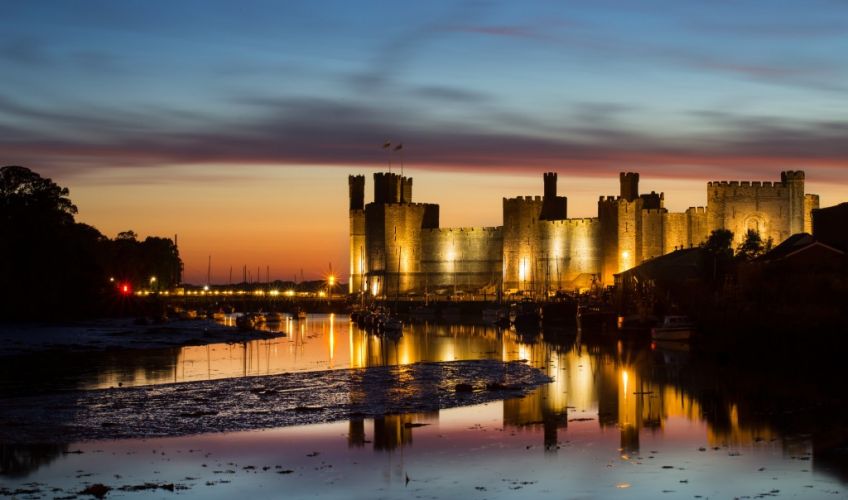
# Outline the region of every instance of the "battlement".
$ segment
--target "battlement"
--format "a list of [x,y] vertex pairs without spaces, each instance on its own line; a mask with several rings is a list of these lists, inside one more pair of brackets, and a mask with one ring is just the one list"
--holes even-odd
[[686,209],[686,213],[688,214],[692,213],[697,214],[707,214],[706,207],[700,206],[696,206],[698,207],[690,207]]
[[374,181],[374,203],[399,203],[403,202],[408,203],[412,201],[412,179],[393,173],[381,172],[373,173]]
[[497,233],[502,231],[502,226],[488,226],[484,227],[464,227],[442,228],[426,228],[422,229],[422,233],[437,234],[464,233],[472,233],[476,232],[485,233]]
[[599,198],[599,202],[605,202],[610,203],[615,202],[617,201],[619,197],[613,196],[607,196],[601,195]]
[[596,217],[586,217],[584,218],[576,218],[557,220],[544,220],[538,221],[541,223],[553,225],[564,226],[578,226],[588,224],[596,223],[600,220]]
[[642,210],[643,215],[644,214],[651,215],[660,215],[668,212],[668,210],[664,208],[648,208]]
[[504,203],[516,204],[521,203],[528,203],[526,202],[535,203],[540,203],[543,201],[541,196],[537,195],[535,196],[529,195],[524,196],[520,196],[512,198],[503,198]]
[[805,172],[800,170],[796,171],[790,171],[785,171],[781,172],[781,182],[785,183],[793,181],[804,181],[805,177]]

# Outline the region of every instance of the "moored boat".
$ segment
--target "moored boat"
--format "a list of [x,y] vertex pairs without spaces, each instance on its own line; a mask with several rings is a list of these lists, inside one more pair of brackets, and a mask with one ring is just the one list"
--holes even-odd
[[662,324],[651,329],[651,335],[652,339],[658,341],[688,341],[694,333],[695,327],[694,323],[686,316],[680,315],[669,315],[664,317]]

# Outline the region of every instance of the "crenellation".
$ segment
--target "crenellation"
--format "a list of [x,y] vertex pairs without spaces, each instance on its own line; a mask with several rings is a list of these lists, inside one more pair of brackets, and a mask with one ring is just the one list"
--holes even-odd
[[598,197],[598,217],[567,218],[566,197],[556,194],[556,173],[544,174],[544,194],[502,198],[502,226],[439,227],[439,204],[411,202],[412,179],[393,174],[375,173],[375,201],[364,205],[364,176],[350,176],[350,292],[367,291],[375,295],[421,292],[426,286],[464,290],[474,293],[493,293],[498,289],[538,295],[558,289],[583,289],[598,283],[611,285],[613,275],[659,255],[701,244],[713,230],[721,228],[732,230],[737,245],[747,230],[753,229],[778,244],[791,234],[811,228],[811,213],[818,205],[818,196],[804,193],[804,172],[782,171],[780,181],[711,181],[707,183],[707,204],[672,213],[663,207],[664,193],[638,193],[638,173],[620,173],[621,195]]

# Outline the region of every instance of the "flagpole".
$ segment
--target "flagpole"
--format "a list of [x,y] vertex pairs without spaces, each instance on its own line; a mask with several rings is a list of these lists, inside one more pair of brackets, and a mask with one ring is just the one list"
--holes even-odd
[[385,140],[383,145],[383,149],[387,152],[388,156],[388,170],[390,174],[391,172],[391,155],[392,151],[391,147],[391,143],[389,140]]

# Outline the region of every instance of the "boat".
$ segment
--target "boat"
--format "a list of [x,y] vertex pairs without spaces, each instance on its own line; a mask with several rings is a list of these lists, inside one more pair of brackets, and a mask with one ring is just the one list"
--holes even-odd
[[264,315],[266,323],[274,324],[275,323],[280,323],[284,321],[286,317],[282,313],[278,312],[269,312]]
[[307,316],[307,313],[302,309],[298,309],[296,313],[295,319],[300,320],[306,320]]
[[526,299],[521,302],[512,305],[510,312],[510,318],[516,330],[526,331],[537,331],[540,329],[542,317],[541,313],[541,309],[539,305],[528,299]]
[[262,316],[254,313],[246,313],[240,315],[236,317],[235,322],[236,326],[242,331],[253,331],[257,329],[260,324],[264,322],[264,320],[260,320],[261,317]]
[[577,309],[577,321],[578,329],[584,333],[599,333],[606,334],[611,333],[617,329],[617,315],[613,309],[603,304],[593,305],[584,305],[580,304]]
[[687,316],[679,315],[669,315],[664,317],[663,322],[658,326],[652,328],[651,333],[652,340],[659,341],[688,341],[691,337],[695,330],[695,325]]

